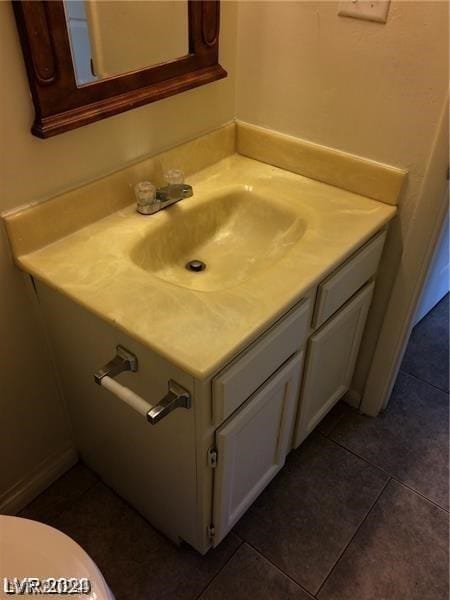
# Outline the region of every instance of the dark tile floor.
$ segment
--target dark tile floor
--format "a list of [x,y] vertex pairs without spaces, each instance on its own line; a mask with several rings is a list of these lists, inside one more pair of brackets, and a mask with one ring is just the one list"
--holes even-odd
[[83,465],[77,465],[22,511],[21,515],[48,523],[67,533],[84,547],[100,568],[118,600],[195,600],[307,600],[315,597],[321,600],[448,600],[448,296],[414,330],[387,411],[375,420],[362,416],[344,404],[338,404],[300,448],[289,455],[286,465],[219,547],[203,557],[187,546],[178,549],[165,539]]
[[449,345],[448,330],[449,298],[448,293],[432,311],[421,320],[413,330],[403,362],[402,370],[448,393],[449,389],[449,372],[448,349]]

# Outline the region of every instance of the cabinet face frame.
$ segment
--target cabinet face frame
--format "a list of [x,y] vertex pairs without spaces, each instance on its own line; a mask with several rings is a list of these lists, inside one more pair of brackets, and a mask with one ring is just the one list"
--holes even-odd
[[218,62],[218,51],[220,8],[220,0],[188,0],[189,46],[188,54],[175,60],[86,84],[77,86],[66,22],[63,0],[14,0],[13,5],[35,109],[35,119],[31,131],[37,137],[46,138],[161,99],[225,77],[227,73]]

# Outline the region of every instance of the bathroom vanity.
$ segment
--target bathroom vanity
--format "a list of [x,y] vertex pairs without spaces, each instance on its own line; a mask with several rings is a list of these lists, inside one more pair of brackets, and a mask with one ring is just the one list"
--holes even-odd
[[[22,211],[5,217],[17,264],[32,275],[35,293],[45,321],[64,400],[68,408],[75,444],[82,458],[103,480],[136,507],[153,525],[178,544],[183,539],[203,554],[220,542],[284,464],[287,454],[298,446],[349,388],[370,305],[389,220],[395,215],[395,207],[232,152],[188,177],[195,196],[147,218],[137,214],[133,206],[126,206],[43,242],[22,245],[33,219]],[[155,424],[94,380],[94,374],[115,356],[118,344],[137,357],[137,370],[122,372],[114,378],[154,407],[167,395],[170,382],[175,382],[189,397],[189,406],[169,411]],[[189,272],[184,264],[195,258],[206,263],[205,271]],[[59,210],[56,198],[43,211]],[[48,215],[41,212],[39,239]]]

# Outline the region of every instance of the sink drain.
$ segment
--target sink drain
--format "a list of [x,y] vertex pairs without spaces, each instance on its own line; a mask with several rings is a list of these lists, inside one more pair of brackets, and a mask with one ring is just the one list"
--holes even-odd
[[186,263],[185,268],[190,271],[195,272],[200,272],[206,269],[206,264],[202,261],[194,259]]

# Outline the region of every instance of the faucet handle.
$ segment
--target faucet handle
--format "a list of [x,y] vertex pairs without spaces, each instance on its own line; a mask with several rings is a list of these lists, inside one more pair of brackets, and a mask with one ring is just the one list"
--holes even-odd
[[134,190],[137,203],[137,211],[142,214],[152,214],[160,209],[160,200],[156,196],[156,187],[149,181],[143,181],[138,183],[134,186]]
[[182,170],[178,169],[169,169],[165,174],[165,179],[167,183],[169,186],[174,185],[180,185],[184,183],[184,173]]
[[189,197],[193,195],[192,187],[184,182],[184,172],[179,169],[171,169],[166,172],[165,177],[167,184],[165,188],[162,188],[166,195],[166,199],[169,201],[177,201]]

